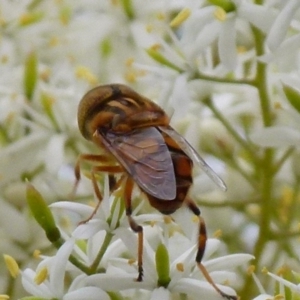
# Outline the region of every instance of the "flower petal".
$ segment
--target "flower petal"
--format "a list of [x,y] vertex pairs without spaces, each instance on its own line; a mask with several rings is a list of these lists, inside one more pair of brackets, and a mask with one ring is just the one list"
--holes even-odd
[[171,299],[170,291],[169,290],[162,287],[158,288],[153,290],[155,291],[152,292],[150,300],[156,300],[158,299],[163,300],[167,300]]
[[293,291],[299,293],[300,291],[300,286],[293,283],[281,277],[276,275],[269,272],[268,271],[268,275],[272,277],[272,278],[276,280],[280,283],[291,289]]
[[[155,255],[153,249],[149,246],[148,242],[144,238],[143,257],[143,266],[146,271],[147,269],[147,272],[145,272],[145,277],[146,277],[151,281],[152,278],[152,281],[157,279],[156,268],[154,262],[154,257]],[[127,248],[135,258],[137,258],[138,242],[138,240],[137,235],[128,229],[126,229],[121,227],[115,230],[116,237],[120,238],[123,242]]]
[[229,70],[234,70],[236,66],[237,62],[236,40],[235,20],[236,19],[232,17],[228,17],[222,24],[220,31],[218,42],[218,47],[219,51],[220,59],[224,66]]
[[183,32],[181,42],[183,47],[186,47],[190,45],[194,42],[195,38],[201,30],[205,25],[211,23],[213,20],[213,14],[215,10],[215,6],[207,6],[205,7],[194,11],[191,16],[187,19],[183,26]]
[[217,39],[220,33],[220,29],[221,29],[223,25],[224,24],[218,21],[214,21],[210,24],[206,25],[197,37],[195,41],[194,42],[194,53],[200,52],[203,51]]
[[181,119],[183,115],[186,115],[188,111],[190,102],[189,90],[187,86],[187,76],[188,75],[184,74],[183,75],[179,75],[176,79],[174,83],[173,90],[169,98],[169,102],[173,109],[174,109],[174,113],[172,116],[172,120],[173,122],[177,120],[177,119]]
[[265,63],[268,63],[275,59],[280,65],[284,66],[285,69],[294,67],[294,62],[297,57],[300,45],[300,35],[298,34],[297,34],[285,39],[278,48],[275,49],[273,53],[267,53],[259,57],[259,61],[261,61]]
[[98,299],[105,300],[109,300],[111,299],[106,292],[105,292],[101,289],[97,287],[83,287],[83,288],[67,293],[63,298],[63,300],[83,300],[81,299],[88,300],[100,300]]
[[234,254],[230,255],[225,256],[212,259],[203,263],[209,272],[220,270],[230,270],[243,264],[247,263],[249,260],[254,259],[254,256],[249,254]]
[[87,285],[91,285],[99,287],[104,290],[111,291],[118,291],[130,289],[134,288],[143,289],[152,289],[153,287],[149,285],[149,283],[145,281],[141,282],[137,282],[136,280],[136,276],[132,275],[123,275],[125,276],[113,274],[115,275],[101,274],[90,275],[86,280]]
[[[20,213],[20,211],[15,208],[9,203],[0,200],[0,207],[1,205],[0,214],[0,221],[1,231],[6,232],[7,234],[12,240],[17,241],[20,243],[27,243],[30,239],[30,229],[28,221],[25,216]],[[15,220],[14,222],[14,226],[11,226],[11,220]]]
[[[213,300],[220,299],[220,300],[224,299],[212,286],[212,285],[207,282],[188,278],[183,278],[178,281],[174,287],[172,287],[172,291],[176,292],[183,293],[193,296],[198,299]],[[224,292],[230,295],[236,295],[235,291],[229,287],[225,286],[218,285],[219,288]]]
[[269,300],[274,299],[274,296],[273,296],[266,294],[262,294],[258,296],[253,299],[254,300]]
[[22,273],[22,284],[25,290],[30,294],[38,297],[53,298],[53,295],[47,285],[43,283],[39,285],[37,285],[34,281],[35,275],[36,277],[36,272],[30,269],[25,269]]
[[283,126],[275,126],[273,127],[263,128],[258,130],[250,135],[250,137],[254,143],[260,146],[265,147],[284,147],[300,145],[300,135],[299,131],[292,128],[287,127]]
[[7,182],[11,181],[15,179],[19,180],[21,173],[29,172],[37,167],[41,162],[40,152],[43,148],[49,136],[43,132],[33,133],[29,135],[24,137],[16,142],[11,144],[5,148],[1,149],[0,158],[0,174],[1,178],[0,183],[3,184]]
[[265,33],[269,32],[269,30],[275,18],[275,16],[272,11],[267,6],[251,4],[244,1],[243,1],[239,7],[238,8],[238,15],[243,19],[245,19],[252,23],[254,26],[260,29]]
[[277,49],[277,48],[282,42],[290,25],[292,19],[297,10],[300,6],[300,1],[298,0],[290,0],[279,14],[276,19],[272,27],[271,28],[266,40],[266,42],[272,52],[273,51]]
[[46,147],[44,156],[45,158],[45,162],[46,168],[49,172],[54,174],[57,173],[60,168],[63,164],[66,159],[65,160],[64,153],[65,142],[66,138],[65,135],[61,134],[56,134],[51,137]]
[[82,217],[85,218],[89,217],[93,212],[94,210],[94,208],[88,205],[67,201],[59,201],[61,202],[56,202],[49,205],[50,208],[61,209],[76,213],[77,214]]
[[64,243],[59,249],[56,254],[53,260],[53,265],[52,263],[49,276],[49,280],[51,285],[51,290],[56,292],[55,293],[58,298],[59,298],[63,296],[64,292],[64,280],[68,259],[73,249],[75,244],[74,239],[70,239]]
[[88,239],[93,236],[98,232],[101,230],[109,230],[108,224],[106,222],[99,219],[94,219],[96,220],[91,220],[87,223],[82,224],[80,225],[73,231],[72,236],[78,239]]

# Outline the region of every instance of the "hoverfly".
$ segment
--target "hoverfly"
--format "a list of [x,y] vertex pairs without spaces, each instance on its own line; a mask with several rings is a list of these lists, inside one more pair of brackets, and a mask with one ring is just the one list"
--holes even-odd
[[[184,204],[199,218],[199,225],[198,248],[195,261],[197,265],[207,280],[219,294],[228,299],[234,300],[238,297],[226,294],[217,287],[201,262],[205,250],[207,237],[204,219],[200,215],[200,211],[196,204],[188,195],[189,190],[193,182],[192,175],[193,163],[198,164],[215,183],[225,190],[225,184],[205,162],[188,142],[169,125],[170,121],[165,112],[156,104],[150,100],[140,95],[127,86],[119,84],[110,84],[97,87],[88,92],[81,100],[78,110],[78,123],[79,129],[84,138],[92,142],[104,150],[104,154],[95,155],[91,154],[83,154],[79,156],[75,168],[75,174],[76,180],[74,188],[74,193],[80,179],[80,162],[85,161],[92,162],[91,178],[95,194],[99,201],[92,216],[85,222],[91,219],[97,210],[102,200],[102,196],[96,181],[95,173],[100,172],[107,172],[113,184],[111,192],[120,186],[124,185],[124,197],[126,212],[131,229],[138,234],[138,274],[137,281],[142,281],[143,273],[143,228],[135,222],[132,216],[131,194],[135,183],[147,197],[151,205],[162,213],[168,215],[173,213]],[[120,179],[115,183],[114,174],[121,174]]]

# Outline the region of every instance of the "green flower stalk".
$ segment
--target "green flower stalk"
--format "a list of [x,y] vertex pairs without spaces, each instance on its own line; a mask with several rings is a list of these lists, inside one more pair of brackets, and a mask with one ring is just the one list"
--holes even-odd
[[167,67],[179,72],[183,71],[177,66],[170,61],[157,50],[152,47],[147,49],[146,50],[147,54],[154,60],[160,64]]

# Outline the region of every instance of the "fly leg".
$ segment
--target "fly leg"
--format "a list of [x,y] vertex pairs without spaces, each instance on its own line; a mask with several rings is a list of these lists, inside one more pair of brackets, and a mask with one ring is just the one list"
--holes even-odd
[[[98,200],[98,202],[94,209],[92,213],[87,219],[80,222],[80,224],[82,224],[86,223],[92,219],[96,213],[103,199],[103,197],[98,185],[97,182],[95,174],[100,172],[104,172],[112,174],[116,173],[120,173],[124,171],[123,170],[120,166],[94,166],[91,171],[91,179],[93,187],[96,197]],[[119,187],[119,182],[117,182],[113,188],[113,190],[111,188],[110,191],[111,192]]]
[[199,224],[198,245],[198,250],[196,256],[196,263],[198,267],[202,273],[205,278],[222,297],[229,300],[238,300],[237,296],[229,295],[221,291],[217,286],[213,280],[205,267],[202,263],[202,259],[205,251],[207,238],[207,235],[205,222],[201,215],[200,210],[193,200],[189,198],[188,197],[185,201],[185,202],[188,207],[199,219]]
[[131,215],[132,213],[131,199],[134,182],[128,177],[126,178],[125,187],[125,194],[124,192],[125,200],[126,216],[127,216],[131,229],[138,234],[138,257],[137,261],[138,265],[138,274],[137,281],[142,281],[143,279],[143,227],[137,224]]
[[[103,155],[83,154],[78,157],[75,167],[74,171],[75,175],[75,181],[73,189],[71,193],[71,198],[74,198],[77,188],[81,178],[80,170],[80,166],[81,162],[86,161],[94,164],[91,170],[91,179],[94,191],[98,202],[95,208],[92,213],[87,219],[80,222],[80,224],[86,223],[93,218],[97,211],[103,199],[102,193],[100,191],[96,178],[96,173],[103,172],[109,173],[110,183],[114,182],[113,186],[110,186],[110,193],[117,189],[120,183],[119,182],[115,182],[114,178],[112,174],[121,173],[125,170],[120,166],[114,165],[109,165],[111,159],[109,156]],[[101,163],[106,163],[106,165],[97,165]]]
[[78,187],[78,185],[81,179],[81,175],[80,171],[81,167],[80,168],[81,163],[85,161],[88,162],[92,163],[92,164],[107,163],[111,162],[111,158],[109,156],[105,155],[104,155],[83,154],[82,154],[78,156],[75,166],[74,170],[75,180],[74,186],[70,195],[70,198],[73,199],[75,198],[76,191]]

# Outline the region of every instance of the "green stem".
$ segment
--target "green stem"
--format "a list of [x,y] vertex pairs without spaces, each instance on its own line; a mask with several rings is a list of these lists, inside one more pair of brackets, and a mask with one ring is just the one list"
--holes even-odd
[[7,128],[2,124],[0,124],[0,140],[1,144],[8,145],[6,144],[12,143],[12,141],[8,134],[8,128]]
[[276,163],[273,169],[275,175],[281,168],[286,161],[291,155],[295,150],[295,148],[293,147],[289,147],[291,148],[288,148],[282,156]]
[[[274,150],[268,147],[264,152],[262,163],[259,167],[261,171],[262,199],[260,221],[259,223],[260,227],[260,234],[255,249],[254,254],[258,262],[259,261],[270,230],[269,226],[270,226],[272,207],[272,188],[274,172],[273,171],[273,162]],[[271,101],[268,94],[267,85],[267,65],[258,61],[257,66],[257,71],[255,80],[260,99],[261,110],[264,126],[268,127],[272,125]],[[261,56],[264,52],[264,35],[257,29],[253,27],[253,31],[256,42],[256,52],[257,56]]]
[[102,245],[97,255],[97,256],[94,261],[91,265],[89,269],[90,269],[90,274],[92,274],[96,273],[96,271],[110,243],[114,235],[112,233],[108,232],[107,232]]
[[255,190],[259,189],[258,188],[257,184],[253,178],[239,166],[237,162],[233,159],[228,162],[228,165],[241,175],[252,187]]
[[277,232],[275,232],[271,234],[270,238],[273,240],[278,240],[276,241],[283,240],[281,241],[285,242],[287,238],[292,238],[299,237],[300,235],[300,231],[298,230],[291,231],[293,230],[289,231]]
[[213,76],[206,75],[202,73],[198,72],[198,73],[194,75],[192,79],[199,79],[217,83],[228,84],[236,84],[240,85],[243,84],[253,86],[255,86],[255,84],[254,80],[240,79],[224,78],[220,78]]
[[197,198],[196,196],[195,200],[199,205],[203,207],[215,208],[226,207],[230,207],[239,210],[241,210],[245,208],[245,206],[253,204],[258,204],[259,202],[258,198],[257,200],[253,199],[241,201],[240,199],[236,201],[229,201],[225,200],[221,202],[220,201],[216,202],[212,202],[211,200],[204,200],[201,198]]
[[[270,148],[265,149],[260,163],[256,165],[259,174],[259,178],[261,185],[261,210],[258,223],[259,227],[259,235],[254,247],[254,255],[256,259],[256,264],[258,267],[266,244],[270,237],[270,230],[271,216],[273,209],[273,202],[272,204],[273,196],[272,192],[274,173],[274,163],[273,159],[274,155],[274,150]],[[259,94],[262,117],[264,126],[268,127],[272,125],[272,121],[271,102],[268,93],[267,86],[267,66],[263,63],[258,61],[257,66],[256,75],[254,81]],[[255,41],[256,56],[260,56],[264,54],[264,34],[254,27],[252,29]],[[247,298],[255,292],[254,283],[251,277],[248,277],[245,283],[241,296]]]
[[250,156],[256,163],[257,159],[254,150],[249,144],[249,143],[240,136],[233,127],[228,121],[214,105],[210,98],[204,101],[204,102],[211,110],[213,112],[217,119],[221,121],[224,126],[227,130],[240,145],[248,152]]

